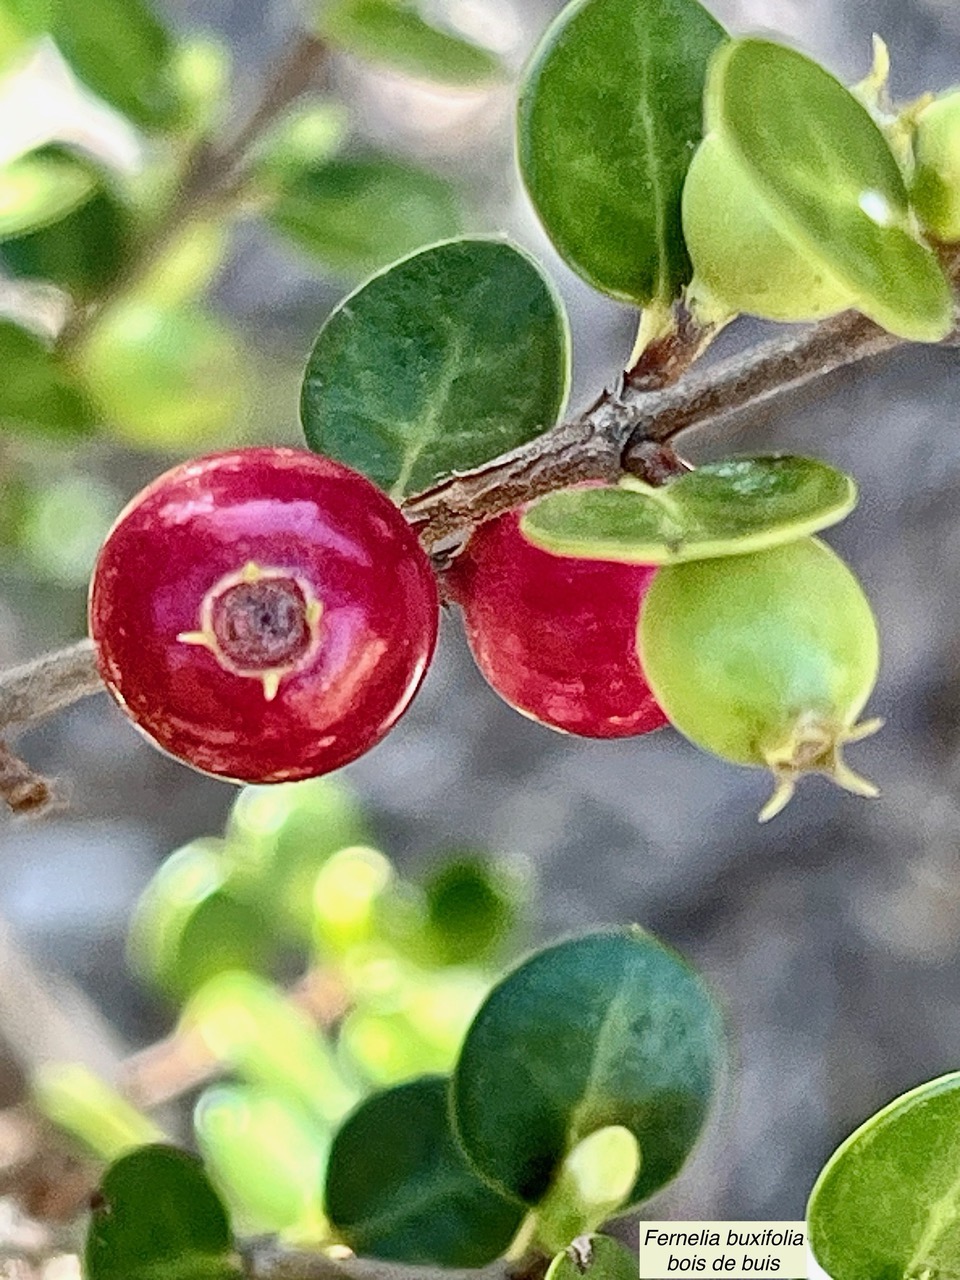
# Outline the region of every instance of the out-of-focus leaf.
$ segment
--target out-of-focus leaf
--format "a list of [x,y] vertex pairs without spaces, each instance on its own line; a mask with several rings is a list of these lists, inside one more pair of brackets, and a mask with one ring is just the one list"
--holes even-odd
[[227,325],[195,306],[168,308],[137,299],[115,305],[103,314],[76,355],[77,366],[108,430],[123,442],[144,448],[195,450],[236,436],[237,425],[244,421],[250,380],[248,366],[238,337]]
[[168,857],[153,877],[137,903],[130,927],[128,950],[133,967],[172,998],[179,999],[191,994],[216,975],[236,969],[260,969],[267,966],[275,948],[269,922],[256,903],[238,894],[230,882],[230,866],[213,841],[195,841]]
[[41,1068],[31,1080],[31,1093],[40,1112],[53,1123],[81,1142],[102,1160],[113,1161],[130,1150],[163,1139],[161,1130],[114,1089],[81,1064],[57,1064]]
[[277,1233],[293,1229],[300,1241],[307,1236],[322,1238],[322,1190],[331,1137],[313,1115],[308,1115],[282,1095],[266,1089],[237,1084],[219,1084],[201,1094],[194,1111],[194,1123],[199,1146],[210,1173],[221,1188],[246,1233]]
[[248,1081],[285,1094],[326,1123],[337,1123],[356,1101],[356,1091],[344,1080],[327,1037],[273,985],[251,973],[224,973],[208,981],[191,1000],[184,1014],[185,1025],[198,1031],[211,1054]]
[[349,115],[344,105],[331,100],[300,105],[289,112],[268,132],[255,149],[255,171],[268,183],[294,181],[304,172],[323,165],[332,159],[345,141],[349,125]]
[[180,107],[183,129],[194,135],[205,133],[219,122],[227,107],[231,69],[231,55],[229,46],[223,41],[204,35],[195,36],[179,45],[175,51],[170,68],[170,75]]
[[643,1157],[639,1175],[623,1206],[645,1200],[678,1173],[704,1123],[723,1065],[725,1044],[720,1012],[699,976],[679,955],[639,929],[594,934],[555,945],[535,954],[494,988],[469,1029],[453,1078],[453,1115],[458,1136],[473,1164],[492,1185],[535,1206],[547,1193],[571,1152],[595,1131],[619,1125],[633,1133]]
[[159,20],[149,0],[53,0],[52,33],[62,53],[81,80],[99,96],[144,128],[162,128],[176,121],[178,109],[170,68],[174,47],[172,39]]
[[[10,227],[0,244],[0,267],[13,278],[50,281],[83,300],[95,297],[114,281],[128,261],[134,237],[131,213],[118,194],[112,178],[91,162],[55,145],[38,150],[22,160],[14,171],[35,183],[34,203],[37,215],[35,222],[22,216],[20,228]],[[54,210],[59,200],[62,217]]]
[[311,938],[315,922],[315,883],[320,869],[331,855],[347,847],[370,846],[371,834],[354,796],[342,782],[330,776],[305,781],[264,787],[248,786],[241,790],[231,812],[227,828],[228,852],[249,890],[276,919],[278,928],[306,941]]
[[68,155],[51,151],[42,151],[18,158],[0,171],[0,240],[18,236],[64,217],[94,194],[96,182],[90,170],[72,160]]
[[35,39],[48,29],[53,0],[4,0],[0,7],[0,75],[4,72],[13,60]]
[[122,1157],[105,1174],[95,1199],[85,1250],[85,1277],[91,1280],[242,1280],[242,1271],[235,1257],[232,1236],[225,1209],[196,1158],[172,1147],[157,1145],[143,1147]]
[[326,1211],[341,1237],[358,1254],[417,1264],[476,1267],[492,1261],[505,1250],[524,1217],[523,1206],[499,1196],[477,1176],[460,1150],[450,1128],[447,1078],[427,1077],[377,1095],[363,1102],[338,1131],[331,1151],[326,1184]]
[[628,301],[669,303],[691,274],[681,226],[681,192],[693,150],[702,133],[702,95],[709,59],[725,32],[696,0],[573,0],[548,30],[527,72],[520,96],[518,128],[520,166],[526,186],[549,236],[565,260],[597,289]]
[[123,502],[121,495],[103,480],[90,474],[74,473],[52,480],[36,488],[30,497],[22,514],[20,537],[22,555],[39,578],[78,588],[88,582],[99,550]]
[[488,81],[502,74],[500,63],[492,52],[448,31],[440,29],[425,21],[417,5],[409,0],[330,0],[319,7],[318,32],[334,45],[362,58],[380,62],[416,77],[457,85],[471,85]]
[[336,309],[321,329],[306,369],[301,405],[303,427],[310,447],[355,467],[398,499],[426,487],[446,473],[476,466],[552,427],[564,405],[569,385],[570,340],[563,304],[533,259],[506,241],[464,239],[437,245],[396,263],[360,287]]
[[519,902],[523,890],[518,876],[511,874],[507,868],[482,855],[464,855],[444,862],[428,879],[425,886],[427,938],[432,958],[442,964],[454,965],[481,962],[496,954],[517,923]]
[[207,289],[222,264],[229,242],[228,228],[221,222],[198,222],[190,224],[151,270],[147,272],[136,288],[136,298],[165,312],[193,301]]
[[333,272],[356,279],[421,246],[456,235],[461,230],[461,210],[458,196],[448,181],[422,169],[384,156],[363,156],[336,160],[289,174],[266,213],[271,225]]
[[0,320],[0,423],[30,432],[38,431],[65,436],[84,434],[92,429],[95,420],[91,405],[52,353],[39,338],[9,321]]
[[317,950],[321,956],[339,955],[353,947],[368,941],[373,937],[376,929],[376,905],[393,879],[393,868],[388,859],[377,850],[363,846],[350,846],[335,853],[325,862],[317,875],[314,888],[314,938]]

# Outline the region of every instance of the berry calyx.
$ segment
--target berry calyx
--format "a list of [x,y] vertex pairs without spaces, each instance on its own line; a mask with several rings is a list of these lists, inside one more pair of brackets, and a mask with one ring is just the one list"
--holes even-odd
[[516,710],[550,727],[583,737],[612,738],[642,734],[667,723],[653,696],[636,653],[636,627],[643,595],[655,573],[655,568],[553,555],[532,545],[521,535],[519,509],[480,526],[445,575],[448,592],[462,608],[467,639],[479,669],[498,694]]
[[178,466],[153,482],[123,512],[104,542],[91,583],[90,626],[101,674],[117,701],[155,744],[202,771],[242,781],[281,782],[316,776],[345,765],[377,743],[405,710],[423,678],[435,645],[438,616],[436,584],[427,558],[399,509],[364,477],[337,462],[293,448],[253,448],[217,454]]
[[845,765],[843,749],[881,727],[878,720],[857,723],[876,681],[880,656],[876,623],[860,584],[841,559],[820,541],[808,538],[758,553],[668,566],[659,572],[645,598],[638,636],[650,684],[671,722],[687,739],[729,761],[771,770],[776,787],[761,815],[761,821],[774,817],[790,801],[799,778],[817,772],[856,794],[874,796],[878,790]]

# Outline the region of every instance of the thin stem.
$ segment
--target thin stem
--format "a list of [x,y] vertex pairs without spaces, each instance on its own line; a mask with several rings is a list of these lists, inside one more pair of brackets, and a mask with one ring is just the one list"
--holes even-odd
[[251,1241],[241,1248],[244,1268],[249,1280],[512,1280],[514,1273],[510,1265],[504,1261],[476,1270],[451,1270],[435,1267],[411,1266],[382,1261],[357,1258],[335,1258],[322,1253],[292,1250],[271,1241]]

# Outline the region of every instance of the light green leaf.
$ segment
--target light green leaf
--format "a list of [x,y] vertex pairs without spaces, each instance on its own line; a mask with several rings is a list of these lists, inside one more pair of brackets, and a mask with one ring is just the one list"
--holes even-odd
[[723,1066],[724,1038],[720,1012],[700,979],[679,955],[639,929],[587,935],[540,951],[508,976],[491,992],[468,1033],[453,1079],[453,1113],[457,1134],[471,1161],[491,1184],[533,1206],[546,1196],[572,1150],[597,1130],[619,1125],[633,1133],[640,1150],[640,1173],[622,1208],[645,1200],[678,1173],[704,1123]]
[[507,1248],[524,1215],[523,1207],[498,1195],[477,1176],[458,1147],[450,1127],[447,1078],[425,1077],[368,1098],[346,1121],[333,1142],[326,1184],[326,1205],[329,1218],[345,1242],[358,1254],[403,1262],[455,1267],[478,1267],[494,1260]]
[[554,1258],[546,1274],[546,1280],[636,1280],[638,1269],[637,1258],[615,1239],[602,1235],[587,1235],[579,1238]]
[[235,437],[238,424],[244,421],[251,383],[249,364],[238,337],[227,325],[195,304],[169,308],[140,298],[117,303],[103,313],[75,356],[76,365],[107,429],[120,440],[137,447],[196,451],[200,447]]
[[88,1280],[192,1280],[242,1280],[242,1271],[235,1257],[232,1235],[224,1207],[195,1157],[169,1146],[145,1146],[121,1158],[106,1172],[96,1196],[86,1243],[84,1274]]
[[94,194],[96,183],[92,173],[63,153],[41,151],[17,159],[0,171],[0,240],[18,236],[64,217]]
[[37,337],[9,321],[0,320],[0,367],[4,371],[0,380],[0,424],[29,432],[36,431],[66,436],[85,434],[91,430],[95,420],[91,405],[51,350]]
[[708,61],[725,32],[696,0],[573,0],[547,32],[525,76],[519,106],[519,160],[525,184],[546,230],[566,262],[599,290],[634,303],[670,302],[691,274],[679,217],[682,186],[694,147],[702,132],[702,96]]
[[709,463],[661,488],[650,487],[631,479],[619,487],[564,490],[535,503],[522,517],[521,531],[533,544],[559,555],[636,564],[665,564],[747,553],[794,541],[839,522],[856,506],[857,488],[852,478],[820,461],[786,454]]
[[275,986],[251,973],[235,972],[215,976],[195,994],[184,1013],[184,1024],[198,1032],[211,1054],[248,1082],[265,1086],[288,1096],[325,1123],[338,1122],[356,1101],[356,1091],[344,1080],[336,1064],[333,1050],[325,1035]]
[[338,274],[354,280],[419,247],[456,234],[461,228],[461,208],[455,191],[445,179],[414,166],[387,157],[360,156],[300,169],[287,176],[266,215],[270,223],[296,244]]
[[335,45],[362,58],[382,63],[414,76],[445,83],[467,85],[488,81],[501,73],[500,63],[490,51],[425,21],[416,5],[408,0],[329,0],[321,5],[318,20],[318,34]]
[[163,1133],[150,1118],[138,1111],[126,1098],[80,1063],[48,1064],[39,1070],[31,1081],[31,1097],[42,1115],[83,1144],[101,1160],[112,1161],[134,1148],[163,1140]]
[[245,897],[231,881],[231,867],[219,847],[221,842],[198,840],[169,856],[151,879],[136,905],[129,932],[128,953],[134,969],[171,997],[178,1000],[193,993],[212,977],[236,969],[260,969],[267,966],[276,949],[269,921],[255,900]]
[[148,0],[54,0],[52,33],[60,50],[80,79],[99,96],[140,125],[147,128],[164,128],[177,120],[177,102],[170,70],[174,46],[169,34],[160,22]]
[[[850,290],[853,306],[890,331],[919,341],[943,339],[953,323],[950,288],[933,252],[916,236],[903,176],[881,130],[859,100],[823,68],[800,53],[765,40],[747,39],[728,43],[719,52],[711,68],[706,94],[706,124],[733,150],[784,236],[825,268],[832,282]],[[756,198],[745,190],[744,200]]]
[[895,1100],[866,1122],[836,1150],[816,1182],[807,1207],[809,1243],[818,1262],[834,1280],[927,1280],[960,1274],[960,1073],[953,1073],[922,1085]]
[[295,1231],[298,1238],[322,1238],[323,1216],[321,1206],[323,1180],[330,1143],[329,1133],[315,1119],[279,1093],[245,1084],[218,1084],[202,1093],[194,1112],[194,1124],[200,1151],[215,1182],[219,1185],[246,1232],[259,1234]]
[[348,297],[323,326],[307,366],[301,404],[302,421],[309,446],[356,468],[398,498],[420,490],[452,470],[472,468],[552,427],[565,403],[569,384],[570,339],[563,305],[533,260],[508,243],[495,240],[461,240],[437,245],[391,266]]
[[6,71],[14,60],[28,49],[29,45],[48,28],[53,0],[4,0],[0,7],[0,74]]

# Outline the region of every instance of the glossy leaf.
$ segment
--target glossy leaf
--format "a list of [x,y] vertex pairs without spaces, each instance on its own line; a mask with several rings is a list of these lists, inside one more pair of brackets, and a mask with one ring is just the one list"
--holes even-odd
[[116,304],[102,315],[76,355],[78,368],[106,426],[114,436],[134,447],[191,450],[235,437],[238,424],[244,420],[250,383],[249,367],[237,335],[226,325],[197,306],[170,308],[138,299]]
[[809,1243],[818,1262],[834,1280],[876,1280],[887,1277],[906,1280],[955,1275],[960,1267],[960,1073],[953,1073],[923,1085],[898,1098],[862,1125],[832,1156],[814,1186],[807,1209]]
[[636,1280],[638,1266],[636,1257],[617,1241],[605,1235],[588,1235],[579,1238],[554,1258],[547,1272],[546,1280]]
[[141,1148],[121,1158],[105,1174],[96,1196],[85,1249],[85,1275],[88,1280],[185,1280],[242,1280],[242,1270],[234,1255],[232,1236],[225,1209],[196,1158],[172,1147],[155,1145]]
[[519,108],[519,160],[526,187],[550,238],[570,266],[601,291],[632,302],[671,301],[691,274],[679,217],[682,186],[693,150],[702,133],[702,96],[708,61],[725,32],[696,0],[573,0],[547,32],[525,77]]
[[532,542],[556,554],[636,564],[665,564],[753,552],[796,540],[837,523],[855,507],[858,491],[852,478],[818,460],[784,455],[733,459],[707,464],[659,489],[629,479],[620,487],[567,490],[551,495],[531,507],[521,520],[522,533]]
[[235,802],[228,822],[227,835],[231,857],[250,894],[255,895],[274,917],[278,928],[305,940],[311,938],[315,922],[315,884],[319,872],[330,856],[347,847],[368,846],[372,837],[354,796],[342,782],[329,776],[298,783],[244,787]]
[[469,85],[490,80],[500,72],[498,60],[491,52],[450,32],[430,25],[410,0],[329,0],[319,9],[319,33],[334,45],[359,57],[381,63],[416,77],[457,85]]
[[159,21],[149,0],[99,0],[80,4],[75,0],[54,0],[52,33],[61,51],[80,79],[99,96],[140,125],[149,128],[168,126],[176,119],[177,104],[169,71],[174,46],[169,34]]
[[90,432],[95,421],[91,405],[53,353],[39,338],[9,321],[0,320],[0,367],[4,371],[0,383],[0,424],[22,430],[71,436]]
[[194,1125],[200,1149],[214,1182],[218,1183],[246,1232],[271,1233],[295,1230],[299,1239],[322,1236],[322,1186],[330,1140],[329,1133],[316,1120],[279,1093],[243,1084],[218,1084],[202,1093],[194,1111]]
[[32,1099],[42,1115],[83,1144],[101,1160],[112,1161],[134,1148],[163,1140],[163,1133],[150,1118],[140,1112],[122,1095],[81,1063],[48,1064],[37,1072],[31,1082]]
[[300,410],[309,446],[358,469],[398,498],[424,488],[449,471],[474,467],[552,427],[564,405],[569,385],[569,335],[563,305],[533,260],[510,244],[494,240],[461,240],[438,245],[395,264],[362,286],[336,309],[321,331],[307,366]]
[[[832,280],[850,289],[855,306],[885,328],[910,339],[937,341],[946,335],[953,321],[949,286],[933,252],[916,237],[902,173],[881,130],[859,99],[810,58],[766,40],[748,39],[727,43],[712,65],[705,99],[707,126],[731,146],[785,236],[826,268]],[[745,190],[744,199],[756,198]]]
[[260,1084],[288,1096],[325,1123],[337,1122],[355,1102],[357,1095],[338,1070],[330,1044],[323,1033],[273,985],[251,973],[233,972],[212,979],[194,995],[184,1014],[185,1025],[199,1033],[211,1055],[251,1083]]
[[32,153],[13,172],[34,182],[35,221],[21,215],[19,228],[11,226],[0,244],[0,265],[6,273],[18,279],[49,281],[85,300],[98,295],[114,281],[128,261],[132,247],[133,231],[130,213],[115,189],[113,179],[92,163],[58,146],[49,146]]
[[639,929],[589,935],[540,951],[503,980],[491,993],[469,1030],[453,1079],[453,1112],[458,1137],[472,1162],[492,1185],[535,1206],[551,1188],[569,1154],[591,1133],[619,1125],[633,1133],[642,1154],[639,1176],[623,1207],[646,1199],[678,1173],[701,1129],[723,1064],[724,1040],[720,1012],[699,977],[680,956]]
[[216,975],[236,969],[261,969],[267,966],[275,949],[269,921],[257,903],[238,892],[230,877],[230,865],[215,841],[193,842],[166,858],[137,902],[130,929],[128,952],[135,969],[175,1000],[188,996]]
[[62,153],[41,151],[18,158],[0,171],[0,240],[21,235],[65,216],[93,195],[96,183],[91,171]]
[[342,1239],[358,1254],[404,1262],[456,1267],[478,1267],[504,1253],[525,1214],[521,1206],[498,1195],[476,1175],[459,1149],[450,1127],[447,1078],[425,1077],[369,1098],[348,1118],[334,1140],[326,1184],[326,1212]]
[[354,280],[423,245],[454,235],[461,229],[461,208],[455,191],[445,179],[417,167],[387,157],[365,156],[337,160],[296,171],[286,178],[266,215],[270,223],[298,246],[338,274]]

